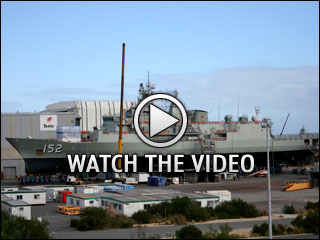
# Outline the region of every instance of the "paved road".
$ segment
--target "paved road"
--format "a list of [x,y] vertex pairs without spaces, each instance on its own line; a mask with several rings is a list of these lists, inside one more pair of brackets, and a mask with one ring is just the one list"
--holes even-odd
[[[137,238],[138,228],[124,229],[103,230],[97,231],[93,231],[81,232],[69,229],[65,231],[53,232],[51,233],[52,237],[59,239],[84,239],[88,238],[95,239],[124,239]],[[171,226],[162,226],[143,228],[147,236],[158,234],[162,237],[167,237],[174,234],[179,229],[185,225],[174,226],[170,225]],[[233,230],[244,229],[252,228],[254,224],[262,224],[266,220],[234,220],[230,221],[229,219],[228,223],[230,227],[231,226]],[[208,224],[207,223],[195,224],[203,233],[209,231],[208,227],[213,226],[214,228],[218,228],[226,222],[220,220],[218,223]],[[274,219],[274,224],[284,224],[289,225],[293,219],[291,216],[291,218],[279,219]]]
[[[274,236],[273,239],[319,239],[319,235],[311,234],[300,234],[296,235],[288,235],[278,236]],[[253,239],[269,239],[265,237],[260,237],[258,238],[250,238]]]

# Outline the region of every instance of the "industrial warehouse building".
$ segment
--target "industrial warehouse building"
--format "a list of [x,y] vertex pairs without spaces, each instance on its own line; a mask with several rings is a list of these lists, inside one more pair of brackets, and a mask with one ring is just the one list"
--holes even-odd
[[[65,102],[60,102],[48,105],[44,111],[31,113],[1,113],[1,179],[14,179],[18,176],[25,175],[25,164],[20,154],[7,142],[5,138],[26,138],[49,139],[56,138],[56,130],[57,126],[79,126],[81,131],[92,131],[96,126],[99,130],[103,122],[102,117],[105,115],[119,115],[120,111],[120,102],[116,101],[67,101]],[[124,101],[124,109],[128,109],[136,103],[132,101]]]
[[[82,208],[93,206],[97,207],[101,207],[105,209],[111,209],[117,214],[121,214],[125,215],[129,217],[133,215],[137,211],[146,209],[152,205],[161,203],[165,201],[170,201],[176,197],[187,197],[200,203],[200,207],[216,207],[219,203],[223,201],[227,201],[226,199],[224,200],[217,195],[213,195],[206,193],[184,193],[171,190],[162,190],[158,189],[156,190],[136,190],[116,192],[104,192],[97,194],[75,194],[67,195],[67,205],[72,205],[79,206]],[[230,199],[231,201],[231,194]]]

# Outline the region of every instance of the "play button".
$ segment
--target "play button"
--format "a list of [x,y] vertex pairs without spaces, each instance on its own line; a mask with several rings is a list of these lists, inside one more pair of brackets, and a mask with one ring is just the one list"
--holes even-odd
[[[154,147],[160,147],[158,148],[168,147],[174,144],[180,140],[183,136],[187,128],[187,114],[185,109],[182,103],[177,99],[170,95],[166,94],[154,94],[142,100],[138,105],[135,110],[133,122],[134,124],[135,131],[140,139],[147,144]],[[168,113],[153,103],[159,100],[164,100],[169,102],[173,105],[177,107],[181,119],[177,119],[172,112]],[[149,133],[148,138],[141,129],[145,127],[140,126],[139,118],[143,118],[142,122],[146,122],[146,114],[140,116],[142,112],[147,112],[142,110],[149,107],[149,115],[147,116],[149,119]],[[174,132],[175,136],[171,133],[167,136],[165,136],[165,141],[160,141],[161,134],[164,130],[168,130],[175,125],[179,125],[180,129],[178,133]],[[172,139],[168,138],[169,135],[173,137]]]
[[152,104],[150,104],[150,137],[152,137],[156,135],[162,131],[179,122],[179,119],[176,118],[170,115],[164,111],[157,107]]

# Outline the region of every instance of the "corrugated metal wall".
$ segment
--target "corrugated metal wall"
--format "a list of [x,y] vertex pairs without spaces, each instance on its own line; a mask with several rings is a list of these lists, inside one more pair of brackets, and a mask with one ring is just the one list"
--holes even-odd
[[[116,101],[70,101],[68,102],[60,102],[48,105],[46,111],[34,113],[1,113],[1,165],[4,166],[16,167],[17,171],[17,175],[24,175],[24,162],[22,163],[21,157],[5,139],[6,137],[27,138],[28,136],[39,139],[47,139],[56,138],[56,133],[51,131],[40,131],[40,115],[57,115],[57,125],[76,125],[76,118],[80,118],[81,131],[93,131],[94,126],[100,129],[103,122],[101,118],[105,115],[120,115],[120,102]],[[132,104],[137,104],[133,101],[124,101],[124,108],[125,110],[130,108]],[[3,172],[3,167],[1,169]]]

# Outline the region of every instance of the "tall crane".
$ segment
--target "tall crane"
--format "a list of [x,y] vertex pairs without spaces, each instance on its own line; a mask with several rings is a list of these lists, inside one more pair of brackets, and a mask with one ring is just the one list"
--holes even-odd
[[288,114],[283,127],[281,132],[280,134],[281,136],[283,132],[285,127],[290,114],[289,112]]

